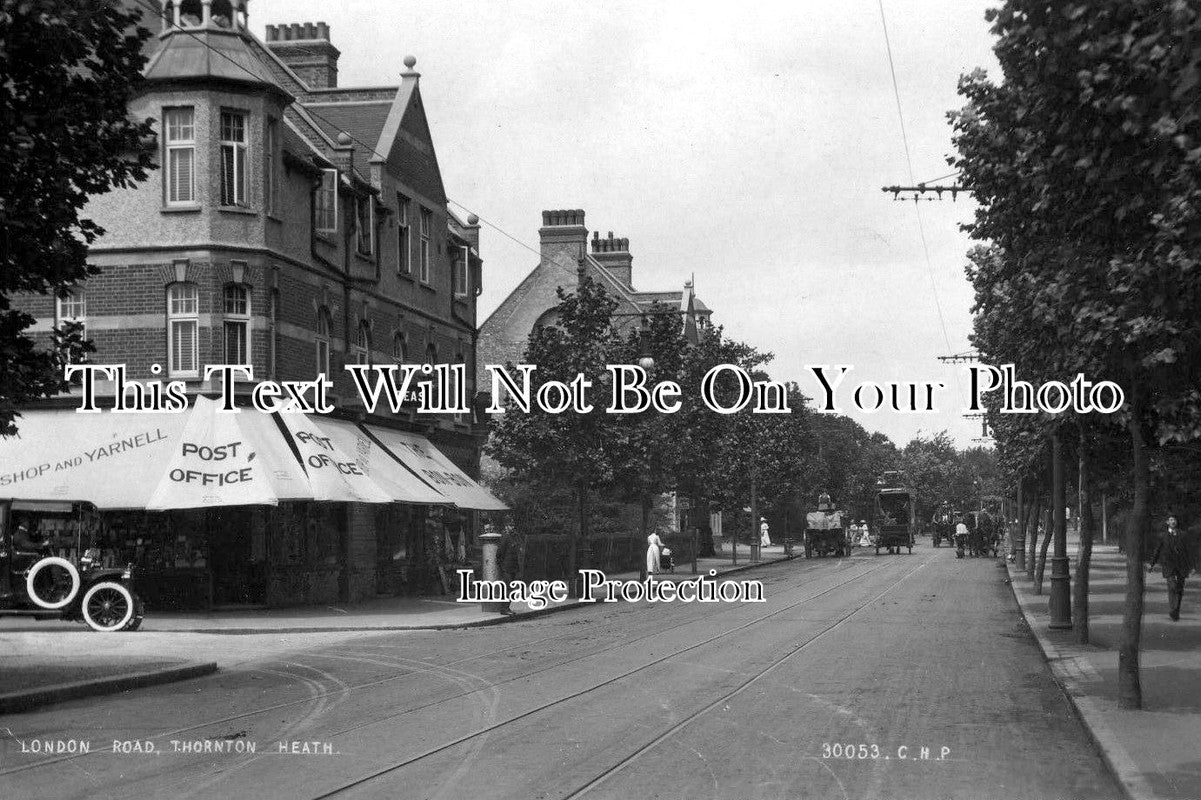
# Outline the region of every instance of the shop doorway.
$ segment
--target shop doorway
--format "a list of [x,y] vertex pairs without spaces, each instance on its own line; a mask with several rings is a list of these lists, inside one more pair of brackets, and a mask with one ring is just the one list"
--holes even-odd
[[208,510],[206,521],[213,586],[213,605],[218,607],[263,606],[267,601],[267,560],[265,511],[249,507],[228,507]]

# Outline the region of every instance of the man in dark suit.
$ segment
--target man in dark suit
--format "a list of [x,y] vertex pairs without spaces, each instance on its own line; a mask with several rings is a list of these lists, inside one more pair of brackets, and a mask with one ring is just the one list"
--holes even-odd
[[1177,519],[1170,515],[1167,520],[1167,530],[1161,537],[1148,566],[1149,572],[1157,563],[1161,563],[1161,571],[1168,584],[1169,606],[1169,617],[1174,621],[1179,620],[1184,581],[1193,569],[1193,556],[1188,543],[1177,527]]
[[0,598],[7,598],[12,596],[14,592],[11,580],[11,572],[20,572],[27,569],[40,558],[49,543],[34,536],[25,522],[20,522],[13,533],[11,549],[5,547],[0,540]]

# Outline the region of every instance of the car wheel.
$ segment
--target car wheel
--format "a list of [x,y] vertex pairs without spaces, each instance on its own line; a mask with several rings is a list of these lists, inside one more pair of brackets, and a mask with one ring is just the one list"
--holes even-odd
[[[71,562],[61,557],[46,557],[34,564],[28,571],[26,577],[26,588],[28,596],[37,606],[49,610],[56,610],[64,608],[72,602],[78,594],[81,582],[79,572]],[[64,592],[60,581],[52,579],[50,584],[54,591],[51,599],[44,599],[38,594],[36,586],[38,576],[48,567],[55,567],[65,570],[70,580],[70,590]]]
[[86,624],[94,630],[102,632],[110,632],[122,630],[134,620],[137,602],[131,592],[123,585],[109,581],[102,581],[91,587],[85,594],[81,603],[81,613]]

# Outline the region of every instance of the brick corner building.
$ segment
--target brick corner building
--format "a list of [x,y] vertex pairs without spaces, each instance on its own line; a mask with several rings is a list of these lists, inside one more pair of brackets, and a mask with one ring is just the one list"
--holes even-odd
[[[358,88],[338,85],[338,51],[325,22],[268,26],[265,43],[248,31],[247,0],[163,0],[141,23],[152,30],[143,86],[129,108],[132,117],[155,120],[159,167],[144,183],[95,197],[84,212],[107,230],[88,255],[101,273],[58,297],[24,296],[17,303],[38,319],[34,331],[45,338],[63,321],[80,321],[96,349],[92,363],[126,365],[130,381],[184,380],[190,395],[211,394],[222,387],[202,379],[206,364],[244,364],[260,379],[310,381],[321,372],[332,378],[340,417],[426,437],[466,475],[477,478],[483,429],[469,414],[421,414],[414,408],[367,416],[343,366],[355,363],[440,363],[464,365],[467,397],[474,395],[477,297],[482,283],[478,220],[450,213],[413,57],[398,62],[399,84]],[[462,554],[476,521],[471,511],[418,505],[307,502],[272,507],[218,508],[154,515],[133,512],[105,523],[137,546],[149,597],[167,606],[349,601],[430,588],[430,553],[448,541]],[[101,398],[111,393],[112,384],[99,385]]]

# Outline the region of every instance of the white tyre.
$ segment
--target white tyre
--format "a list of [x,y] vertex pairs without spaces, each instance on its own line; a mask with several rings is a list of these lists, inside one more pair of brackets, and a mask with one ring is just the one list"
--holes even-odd
[[110,632],[122,630],[133,619],[135,612],[135,600],[132,594],[124,585],[109,581],[102,581],[89,588],[85,594],[81,603],[81,613],[86,624],[94,630],[102,632]]
[[[80,576],[75,566],[69,561],[60,557],[46,557],[35,563],[28,571],[26,577],[26,587],[29,598],[39,607],[49,610],[59,610],[70,604],[78,594],[80,587]],[[62,598],[46,600],[39,596],[35,588],[35,582],[39,574],[48,567],[57,567],[65,570],[70,578],[71,586],[70,591]]]

